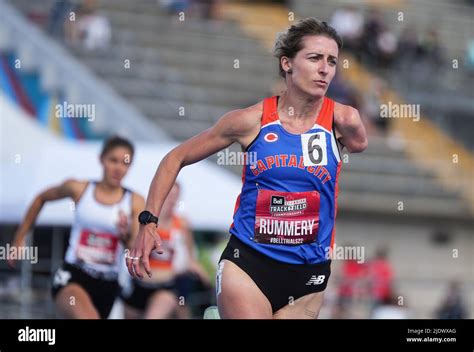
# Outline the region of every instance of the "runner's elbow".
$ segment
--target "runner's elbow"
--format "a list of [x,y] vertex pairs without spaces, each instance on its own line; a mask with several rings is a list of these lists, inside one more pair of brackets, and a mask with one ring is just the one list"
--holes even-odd
[[162,163],[166,163],[168,166],[174,169],[180,170],[182,168],[187,165],[186,162],[186,154],[184,150],[181,146],[181,145],[174,148],[169,152],[168,152],[164,158],[163,157]]

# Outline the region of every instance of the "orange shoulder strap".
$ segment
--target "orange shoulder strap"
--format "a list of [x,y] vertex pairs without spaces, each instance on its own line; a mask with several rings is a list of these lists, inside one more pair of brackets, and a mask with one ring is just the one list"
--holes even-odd
[[317,118],[316,123],[321,126],[327,130],[331,132],[332,130],[333,121],[334,107],[335,102],[331,99],[326,97],[324,97],[323,105],[319,114]]
[[271,97],[265,98],[263,102],[263,112],[261,122],[261,126],[263,126],[267,124],[278,120],[277,107],[277,96],[273,96]]

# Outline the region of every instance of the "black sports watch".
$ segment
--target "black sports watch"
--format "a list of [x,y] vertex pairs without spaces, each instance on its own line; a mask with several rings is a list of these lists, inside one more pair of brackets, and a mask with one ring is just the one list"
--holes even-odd
[[158,217],[155,216],[150,212],[146,210],[144,211],[143,211],[139,214],[138,219],[139,223],[145,225],[151,223],[156,223],[154,224],[158,225]]

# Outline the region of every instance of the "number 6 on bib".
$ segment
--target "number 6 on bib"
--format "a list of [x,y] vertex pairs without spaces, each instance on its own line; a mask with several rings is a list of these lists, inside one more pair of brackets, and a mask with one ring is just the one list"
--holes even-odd
[[301,134],[301,139],[303,156],[304,166],[310,166],[327,165],[326,133],[324,132],[317,132],[315,133]]

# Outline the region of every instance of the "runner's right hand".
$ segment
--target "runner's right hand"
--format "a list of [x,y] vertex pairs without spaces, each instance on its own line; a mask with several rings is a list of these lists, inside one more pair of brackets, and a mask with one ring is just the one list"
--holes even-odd
[[153,222],[145,225],[140,225],[138,234],[135,240],[133,248],[130,251],[129,255],[125,257],[127,267],[130,274],[133,277],[142,279],[143,275],[140,268],[140,262],[141,262],[148,276],[151,277],[151,270],[149,260],[151,253],[154,249],[159,254],[163,253],[161,246],[161,240],[157,232],[157,227]]

